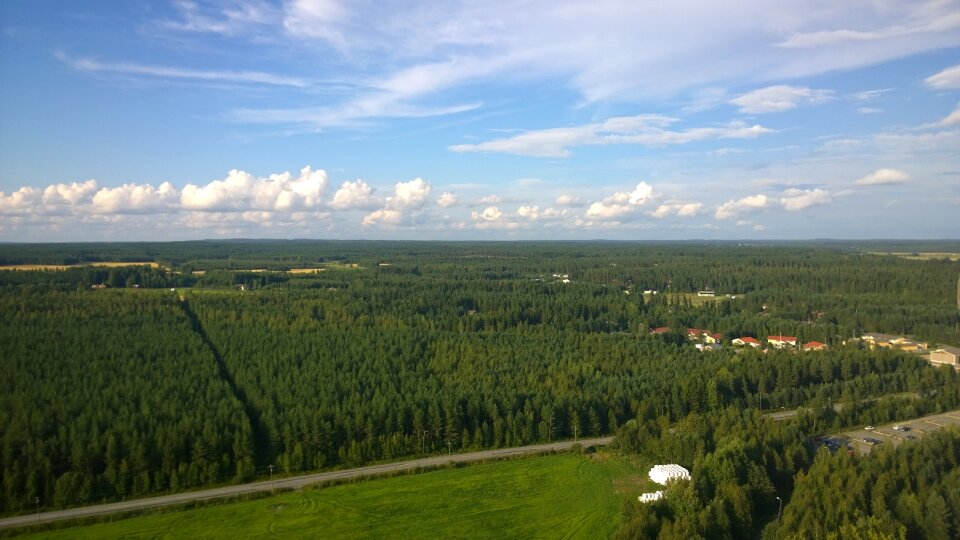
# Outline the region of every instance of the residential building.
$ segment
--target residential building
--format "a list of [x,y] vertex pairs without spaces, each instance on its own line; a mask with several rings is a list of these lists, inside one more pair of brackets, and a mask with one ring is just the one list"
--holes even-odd
[[746,336],[732,340],[733,345],[742,346],[750,346],[754,348],[760,347],[761,345],[760,341],[753,337]]
[[949,365],[960,371],[960,348],[947,346],[945,346],[929,352],[929,361],[936,366]]
[[797,344],[797,338],[794,336],[772,335],[767,337],[767,341],[772,347],[779,349],[789,346],[795,347]]

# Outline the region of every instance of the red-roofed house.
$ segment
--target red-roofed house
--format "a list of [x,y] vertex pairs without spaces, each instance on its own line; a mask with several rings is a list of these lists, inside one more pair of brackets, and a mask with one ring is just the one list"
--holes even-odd
[[688,338],[693,339],[697,339],[701,337],[705,331],[701,329],[695,328],[688,328],[687,331]]
[[808,351],[823,350],[827,348],[827,345],[823,343],[815,341],[812,341],[807,343],[803,346],[803,350]]
[[745,337],[737,338],[732,341],[733,345],[746,346],[748,345],[754,348],[761,346],[760,341],[752,337],[747,336]]
[[767,337],[767,342],[775,348],[783,348],[789,346],[797,346],[797,338],[794,336],[772,335]]
[[670,331],[669,327],[658,327],[650,330],[651,334],[656,334],[660,335],[665,334]]

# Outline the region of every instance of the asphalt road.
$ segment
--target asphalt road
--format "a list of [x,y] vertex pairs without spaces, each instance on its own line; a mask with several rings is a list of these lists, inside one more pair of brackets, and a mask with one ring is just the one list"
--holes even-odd
[[566,450],[577,444],[587,447],[608,445],[614,437],[603,437],[520,447],[497,449],[466,453],[438,456],[384,464],[264,481],[127,501],[32,514],[0,519],[0,528],[5,528],[120,512],[151,508],[260,492],[297,489],[320,482],[364,477],[407,470],[440,466],[450,463],[465,463],[497,458],[512,457]]

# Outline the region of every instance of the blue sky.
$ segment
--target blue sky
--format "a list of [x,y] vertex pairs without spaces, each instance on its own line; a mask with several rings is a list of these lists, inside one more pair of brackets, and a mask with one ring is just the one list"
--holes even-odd
[[535,1],[444,2],[293,0],[42,2],[10,0],[0,5],[0,241],[168,240],[225,237],[437,239],[639,239],[960,238],[960,0],[890,1],[587,2]]

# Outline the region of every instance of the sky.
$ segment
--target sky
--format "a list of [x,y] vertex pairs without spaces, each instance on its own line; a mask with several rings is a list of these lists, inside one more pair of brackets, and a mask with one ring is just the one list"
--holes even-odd
[[872,0],[584,1],[192,0],[46,2],[7,0],[0,3],[0,242],[163,240],[222,238],[669,240],[692,239],[960,238],[960,0]]

